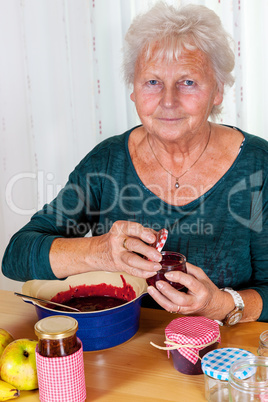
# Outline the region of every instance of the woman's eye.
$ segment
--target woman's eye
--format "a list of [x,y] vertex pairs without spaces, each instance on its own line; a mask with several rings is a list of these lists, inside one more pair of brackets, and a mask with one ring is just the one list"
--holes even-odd
[[188,86],[193,86],[194,85],[194,81],[190,80],[185,80],[185,85]]
[[154,86],[155,85],[159,84],[158,83],[158,81],[156,80],[149,80],[149,84]]

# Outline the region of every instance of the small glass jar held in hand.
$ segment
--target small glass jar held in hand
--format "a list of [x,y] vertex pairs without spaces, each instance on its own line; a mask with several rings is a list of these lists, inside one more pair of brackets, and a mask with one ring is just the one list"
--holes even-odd
[[185,287],[182,284],[175,282],[167,280],[165,276],[166,273],[172,271],[177,271],[186,272],[186,260],[185,256],[177,252],[167,251],[163,251],[161,253],[162,255],[162,259],[160,263],[161,264],[161,268],[154,276],[147,279],[147,282],[149,286],[153,286],[155,287],[156,282],[160,280],[166,281],[167,282],[176,289],[179,290]]

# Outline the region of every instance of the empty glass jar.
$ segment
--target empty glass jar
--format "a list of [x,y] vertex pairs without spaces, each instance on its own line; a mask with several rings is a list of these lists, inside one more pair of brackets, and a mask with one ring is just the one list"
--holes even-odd
[[258,355],[268,357],[268,330],[263,332],[262,332],[260,336],[258,352]]
[[229,391],[229,401],[236,402],[253,402],[255,401],[268,402],[268,358],[263,356],[259,357],[254,356],[237,361],[230,367],[228,383]]

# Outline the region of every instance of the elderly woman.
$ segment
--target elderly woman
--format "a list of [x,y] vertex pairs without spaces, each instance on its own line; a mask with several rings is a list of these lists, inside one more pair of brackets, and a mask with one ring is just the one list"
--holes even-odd
[[[145,278],[153,276],[160,267],[161,254],[151,246],[155,240],[157,231],[165,227],[170,232],[164,249],[182,252],[187,258],[187,273],[172,271],[166,277],[184,285],[188,292],[177,291],[166,282],[158,281],[156,287],[148,286],[148,292],[157,303],[168,311],[189,315],[200,315],[223,321],[230,325],[239,321],[268,320],[267,173],[267,159],[268,145],[266,141],[246,133],[237,128],[209,123],[208,118],[219,113],[225,86],[234,83],[231,74],[234,64],[234,56],[229,44],[228,37],[215,13],[203,6],[188,6],[179,10],[161,3],[135,19],[126,36],[124,64],[126,82],[134,87],[131,96],[142,124],[120,135],[109,138],[98,145],[84,158],[71,174],[68,182],[56,199],[33,216],[32,220],[11,239],[3,260],[3,274],[17,280],[63,278],[70,275],[95,270],[122,271]],[[84,236],[90,229],[93,236]]]

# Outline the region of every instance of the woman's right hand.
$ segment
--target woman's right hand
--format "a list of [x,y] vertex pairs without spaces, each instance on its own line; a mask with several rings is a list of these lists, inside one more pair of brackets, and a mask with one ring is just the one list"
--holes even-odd
[[109,232],[103,235],[90,237],[68,238],[57,238],[53,241],[50,249],[49,258],[52,270],[54,274],[57,278],[64,278],[68,276],[92,271],[96,271],[125,272],[145,279],[154,275],[161,267],[160,262],[163,256],[155,248],[151,246],[156,240],[156,236],[157,232],[149,228],[145,228],[140,223],[125,221],[116,221],[112,226]]
[[135,276],[146,278],[153,276],[161,267],[160,262],[163,256],[155,248],[151,246],[156,240],[156,236],[157,232],[152,229],[143,227],[141,224],[135,222],[123,221],[116,221],[112,226],[110,230],[107,234],[94,238],[94,240],[99,242],[99,253],[102,249],[102,255],[99,255],[99,263],[102,265],[98,268],[109,271],[123,271]]

